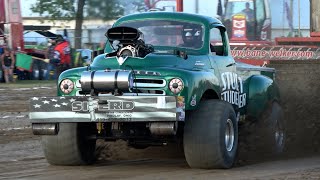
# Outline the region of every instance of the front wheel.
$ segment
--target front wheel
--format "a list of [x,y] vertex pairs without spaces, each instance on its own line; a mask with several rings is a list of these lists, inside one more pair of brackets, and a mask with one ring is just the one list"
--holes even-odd
[[216,168],[230,168],[234,163],[238,146],[238,125],[233,107],[227,102],[219,100],[205,100],[207,101],[202,101],[197,110],[190,112],[187,117],[185,124],[183,141],[184,143],[184,149],[186,160],[190,167],[195,168],[203,168],[207,169]]
[[42,144],[45,156],[48,162],[53,165],[83,165],[93,163],[95,159],[95,152],[96,140],[92,140],[88,138],[92,133],[94,129],[94,124],[88,123],[59,123],[59,130],[58,135],[42,136]]

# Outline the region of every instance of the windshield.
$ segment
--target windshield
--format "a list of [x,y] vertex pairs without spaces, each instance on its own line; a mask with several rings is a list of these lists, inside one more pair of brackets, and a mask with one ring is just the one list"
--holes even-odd
[[143,33],[143,39],[146,44],[150,44],[154,46],[155,50],[159,49],[161,46],[172,47],[179,47],[195,49],[200,49],[203,45],[203,36],[204,26],[200,24],[193,23],[180,21],[168,20],[143,20],[139,21],[122,22],[119,26],[124,26],[136,28]]
[[236,14],[242,14],[246,16],[247,21],[253,21],[254,19],[254,5],[252,0],[232,0],[230,1],[229,1],[226,7],[226,11],[224,19],[232,19],[232,17]]

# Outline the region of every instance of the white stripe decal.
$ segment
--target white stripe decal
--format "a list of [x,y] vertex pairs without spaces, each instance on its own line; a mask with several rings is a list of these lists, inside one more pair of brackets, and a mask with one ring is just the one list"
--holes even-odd
[[[31,120],[32,119],[42,119],[59,118],[63,119],[72,118],[83,118],[90,119],[90,114],[88,113],[79,113],[67,111],[59,111],[57,112],[30,112],[29,116]],[[159,111],[161,112],[132,112],[132,116],[131,117],[132,119],[139,118],[153,118],[157,117],[166,118],[176,118],[176,113],[168,112],[163,112]],[[97,113],[95,114],[96,118],[100,118],[105,119],[107,118],[107,114]],[[122,114],[120,113],[114,113],[117,114]],[[114,114],[109,114],[112,115]]]
[[[134,102],[135,107],[148,107],[159,108],[158,105],[153,103],[154,104],[144,103]],[[169,109],[176,108],[176,103],[174,102],[168,102],[170,103],[166,103],[165,105],[166,106],[160,109]]]

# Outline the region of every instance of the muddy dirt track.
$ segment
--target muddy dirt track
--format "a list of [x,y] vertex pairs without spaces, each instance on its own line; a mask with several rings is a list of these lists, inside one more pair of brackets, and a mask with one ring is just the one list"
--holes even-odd
[[37,86],[33,88],[26,87],[13,88],[0,84],[0,179],[224,179],[274,179],[278,180],[291,179],[297,180],[304,179],[320,179],[320,156],[314,149],[309,147],[302,151],[287,150],[284,156],[275,158],[256,154],[247,150],[245,144],[239,144],[241,148],[236,166],[232,169],[226,170],[208,170],[190,169],[186,163],[182,154],[174,144],[163,147],[151,147],[144,150],[138,150],[127,147],[125,142],[121,141],[110,143],[99,141],[97,155],[98,160],[96,164],[91,166],[72,167],[52,166],[47,163],[44,157],[41,147],[40,138],[31,134],[30,124],[28,122],[28,98],[34,96],[47,96],[55,94],[55,90],[54,85],[41,86]]

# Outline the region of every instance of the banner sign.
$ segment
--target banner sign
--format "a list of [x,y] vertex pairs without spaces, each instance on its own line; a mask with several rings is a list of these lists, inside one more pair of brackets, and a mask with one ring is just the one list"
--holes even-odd
[[303,46],[298,47],[296,46],[291,47],[289,46],[231,46],[231,51],[232,55],[235,59],[262,60],[262,61],[269,60],[305,60],[320,59],[320,48],[315,48]]

